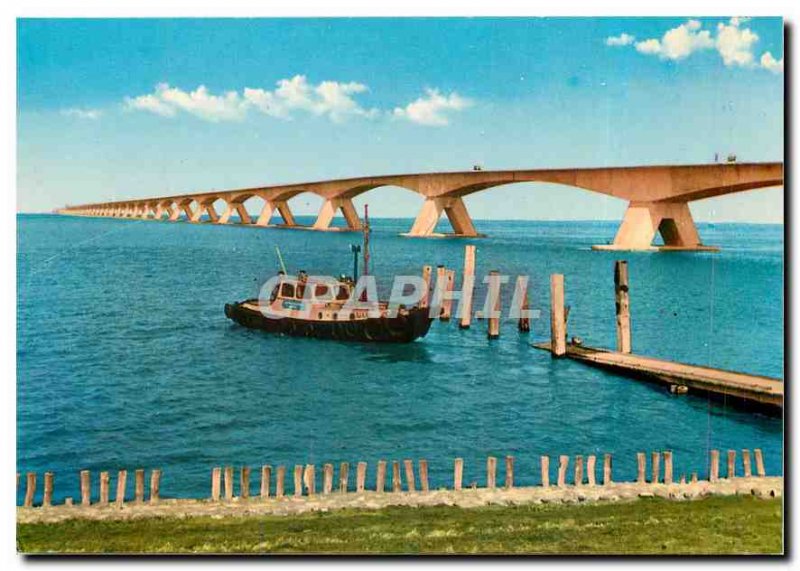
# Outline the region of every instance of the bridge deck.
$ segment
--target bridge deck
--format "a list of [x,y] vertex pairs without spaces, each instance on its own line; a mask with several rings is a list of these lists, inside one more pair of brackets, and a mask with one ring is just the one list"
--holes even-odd
[[[628,376],[641,377],[654,382],[671,385],[683,385],[694,391],[732,398],[779,409],[783,408],[784,383],[779,379],[720,369],[676,362],[573,344],[567,344],[566,357]],[[549,342],[534,344],[537,349],[552,350]]]

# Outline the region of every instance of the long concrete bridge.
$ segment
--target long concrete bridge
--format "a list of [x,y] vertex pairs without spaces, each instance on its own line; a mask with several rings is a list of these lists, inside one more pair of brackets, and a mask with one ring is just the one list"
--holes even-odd
[[[473,193],[508,184],[524,182],[542,182],[571,186],[626,200],[629,205],[612,244],[595,246],[599,249],[636,250],[650,249],[657,232],[663,237],[664,249],[704,249],[688,206],[688,202],[749,190],[783,185],[783,163],[736,163],[727,164],[549,169],[429,173],[365,177],[197,193],[72,206],[58,210],[60,214],[179,221],[183,214],[188,222],[199,223],[205,213],[212,224],[228,224],[234,222],[234,212],[240,224],[268,227],[276,210],[284,221],[276,227],[298,227],[287,201],[305,191],[321,196],[324,201],[314,224],[305,228],[316,230],[340,230],[331,226],[337,212],[341,210],[349,230],[361,230],[361,221],[352,202],[353,198],[372,189],[385,186],[401,187],[421,195],[426,199],[407,236],[419,237],[442,236],[434,231],[443,211],[449,220],[455,236],[474,237],[479,235],[462,199]],[[245,201],[258,196],[265,202],[255,221],[245,207]],[[214,203],[221,200],[225,203],[224,213],[217,212]]]

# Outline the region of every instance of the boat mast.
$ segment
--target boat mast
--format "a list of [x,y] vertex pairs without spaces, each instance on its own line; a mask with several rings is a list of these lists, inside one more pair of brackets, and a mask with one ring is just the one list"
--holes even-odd
[[363,241],[364,242],[363,253],[364,260],[363,267],[363,275],[369,275],[369,261],[370,257],[369,248],[369,236],[370,230],[368,214],[368,206],[369,205],[365,204],[364,210]]

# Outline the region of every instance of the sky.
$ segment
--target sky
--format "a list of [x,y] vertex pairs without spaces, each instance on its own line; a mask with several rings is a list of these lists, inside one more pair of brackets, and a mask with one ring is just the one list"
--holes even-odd
[[[780,18],[687,18],[235,19],[18,19],[17,207],[19,212],[46,212],[63,205],[305,181],[411,172],[507,169],[709,163],[735,153],[739,162],[783,161],[783,26]],[[627,204],[617,199],[560,185],[519,183],[472,194],[464,200],[475,219],[619,220]],[[782,223],[783,189],[765,189],[696,202],[690,206],[697,221]],[[357,197],[357,207],[369,202],[371,216],[414,217],[424,199],[406,190],[386,186]],[[289,202],[296,214],[316,214],[322,201],[307,192]]]

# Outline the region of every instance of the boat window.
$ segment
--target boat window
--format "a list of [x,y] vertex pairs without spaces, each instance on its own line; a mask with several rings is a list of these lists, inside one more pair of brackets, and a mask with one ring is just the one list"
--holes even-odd
[[343,285],[339,285],[337,289],[336,298],[338,300],[347,300],[349,297],[349,292],[347,287]]
[[274,302],[278,295],[279,289],[279,285],[276,285],[273,289],[272,291],[269,299],[270,303]]
[[332,315],[332,319],[335,320],[337,320],[337,313],[334,312]]
[[295,291],[294,284],[287,282],[281,283],[281,296],[285,298],[293,298]]
[[305,284],[299,283],[296,287],[296,297],[299,299],[304,299],[305,289]]
[[324,284],[317,284],[315,287],[314,296],[317,298],[321,298],[325,297],[329,295],[329,287]]

